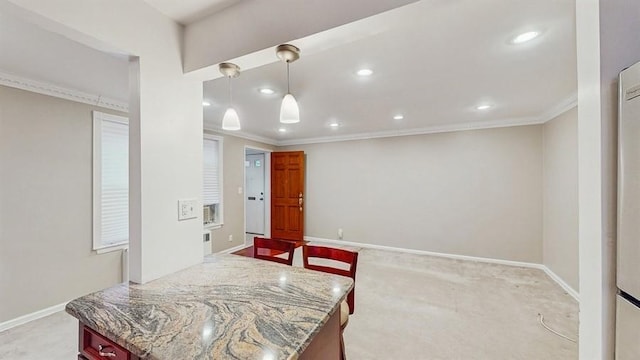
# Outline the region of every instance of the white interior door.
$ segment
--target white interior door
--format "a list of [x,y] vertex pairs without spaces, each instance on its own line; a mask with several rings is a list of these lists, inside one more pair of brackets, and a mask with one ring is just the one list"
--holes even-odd
[[246,189],[245,207],[246,211],[246,232],[260,235],[264,235],[265,223],[265,154],[254,154],[252,155],[246,155],[245,161]]

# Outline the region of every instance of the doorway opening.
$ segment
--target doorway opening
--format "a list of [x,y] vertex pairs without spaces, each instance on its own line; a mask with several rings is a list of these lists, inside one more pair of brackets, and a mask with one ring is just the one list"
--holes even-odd
[[245,192],[244,190],[245,242],[246,245],[253,245],[253,237],[270,237],[271,209],[271,150],[245,146],[244,151],[244,172]]

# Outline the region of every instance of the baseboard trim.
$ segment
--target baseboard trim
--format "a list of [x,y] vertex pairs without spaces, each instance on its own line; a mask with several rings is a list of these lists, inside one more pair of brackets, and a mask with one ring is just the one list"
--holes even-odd
[[304,239],[308,241],[314,241],[333,244],[337,244],[367,248],[373,249],[390,251],[433,256],[461,260],[481,262],[498,264],[521,267],[541,269],[542,264],[506,260],[471,256],[435,252],[387,246],[354,242],[338,240],[310,237],[305,236]]
[[246,248],[250,246],[251,245],[244,244],[243,244],[227,249],[217,252],[217,254],[229,254]]
[[5,322],[0,323],[0,332],[2,332],[10,329],[27,323],[36,320],[53,314],[64,310],[68,302],[56,305],[28,314],[19,317]]
[[579,303],[580,301],[579,297],[579,293],[568,284],[560,277],[545,265],[541,265],[546,274],[559,285],[571,296]]
[[[305,236],[303,240],[329,244],[350,246],[389,251],[446,258],[453,259],[488,263],[519,267],[532,268],[541,270],[579,303],[579,293],[569,285],[565,281],[546,266],[542,264],[487,258],[435,252],[371,244],[314,237]],[[0,323],[0,333],[10,329],[64,310],[68,301],[60,304],[56,305]],[[246,248],[251,245],[242,244],[216,253],[221,254],[229,254]]]
[[579,302],[579,293],[571,287],[556,274],[543,264],[506,260],[472,256],[453,254],[403,248],[380,245],[347,241],[305,236],[303,240],[338,245],[342,245],[365,248],[405,253],[438,257],[451,259],[480,262],[504,265],[518,267],[532,268],[544,271],[549,277],[578,302]]

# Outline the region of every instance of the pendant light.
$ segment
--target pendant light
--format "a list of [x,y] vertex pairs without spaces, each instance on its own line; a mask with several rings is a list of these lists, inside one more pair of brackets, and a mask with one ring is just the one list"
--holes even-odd
[[276,54],[279,59],[286,62],[287,68],[287,93],[284,97],[281,105],[280,114],[280,122],[287,124],[296,123],[300,122],[299,108],[295,98],[290,92],[290,87],[289,64],[300,58],[300,49],[290,44],[281,44],[276,49]]
[[236,131],[241,129],[239,117],[236,111],[233,107],[232,100],[232,94],[231,79],[240,76],[240,69],[237,65],[230,63],[221,63],[219,66],[219,71],[229,79],[229,106],[226,111],[223,118],[222,123],[222,130]]

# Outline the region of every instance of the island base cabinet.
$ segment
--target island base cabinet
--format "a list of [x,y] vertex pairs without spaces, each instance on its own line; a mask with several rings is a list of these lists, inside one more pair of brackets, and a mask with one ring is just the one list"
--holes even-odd
[[115,360],[139,360],[139,357],[132,354],[127,350],[116,344],[112,341],[106,338],[84,324],[80,323],[79,326],[79,351],[78,360],[102,360],[106,359]]
[[[82,323],[79,323],[79,349],[78,360],[102,360],[106,359],[115,360],[140,360],[140,358]],[[338,360],[341,358],[340,327],[340,311],[336,311],[318,333],[297,360]]]
[[331,316],[329,320],[315,337],[299,358],[299,360],[338,360],[341,358],[340,327],[340,311],[338,310]]

